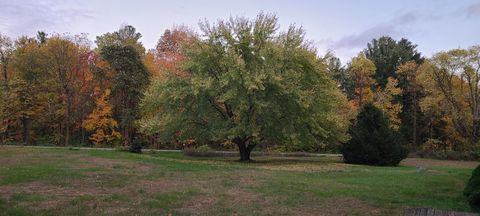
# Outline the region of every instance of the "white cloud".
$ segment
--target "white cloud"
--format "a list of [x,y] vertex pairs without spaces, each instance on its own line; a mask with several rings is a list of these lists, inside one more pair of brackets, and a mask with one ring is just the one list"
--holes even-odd
[[56,2],[45,0],[37,1],[39,0],[8,1],[0,0],[0,30],[1,32],[10,36],[15,37],[26,34],[27,35],[32,35],[39,30],[52,31],[62,29],[68,29],[68,25],[78,19],[91,18],[91,11],[80,9],[79,4],[75,1],[68,1]]

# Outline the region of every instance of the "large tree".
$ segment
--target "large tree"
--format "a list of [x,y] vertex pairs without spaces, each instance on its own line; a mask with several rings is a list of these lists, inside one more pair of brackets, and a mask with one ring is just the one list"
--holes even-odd
[[31,137],[32,120],[38,117],[41,107],[42,99],[44,96],[42,89],[45,84],[46,73],[41,58],[41,48],[39,43],[34,39],[25,37],[21,37],[16,42],[16,49],[14,53],[15,59],[14,65],[13,65],[16,72],[14,77],[12,77],[11,87],[7,105],[8,114],[7,114],[9,122],[20,121],[22,128],[22,134],[23,142],[28,144],[31,142],[30,135]]
[[43,47],[43,53],[44,61],[47,62],[46,67],[49,71],[54,84],[55,84],[64,106],[62,107],[63,113],[63,117],[62,115],[63,122],[62,126],[63,130],[64,145],[69,145],[71,133],[73,115],[75,91],[76,86],[75,85],[76,73],[80,68],[80,58],[81,52],[79,47],[73,42],[65,38],[56,35],[55,37],[49,38]]
[[147,114],[141,121],[142,130],[147,133],[158,133],[164,141],[170,141],[174,134],[180,134],[179,138],[183,140],[194,139],[200,142],[210,141],[223,142],[232,142],[238,146],[241,161],[248,161],[252,150],[257,144],[287,146],[293,149],[316,150],[320,146],[346,140],[347,116],[340,114],[347,100],[327,73],[327,67],[304,38],[304,30],[291,26],[285,33],[277,33],[277,16],[261,14],[254,20],[243,18],[232,18],[228,21],[220,21],[215,24],[204,23],[200,26],[205,36],[195,40],[192,47],[187,50],[184,69],[190,75],[186,77],[172,76],[165,80],[155,82],[147,92],[142,105]]
[[115,71],[115,75],[112,81],[112,95],[116,102],[116,112],[120,119],[120,125],[122,132],[122,136],[124,140],[124,145],[128,146],[131,144],[136,128],[134,125],[135,121],[138,117],[138,105],[143,95],[144,91],[150,80],[151,75],[147,70],[141,59],[140,55],[136,49],[129,45],[112,45],[103,47],[101,51],[101,55]]
[[[402,97],[410,100],[403,100],[409,103],[404,106],[403,125],[404,125],[403,130],[411,130],[411,132],[406,132],[406,134],[411,134],[411,136],[406,138],[411,142],[410,149],[416,149],[420,137],[419,136],[421,128],[419,128],[419,124],[422,120],[423,115],[420,109],[419,103],[423,95],[423,90],[421,86],[417,81],[419,65],[414,61],[409,61],[397,67],[396,74],[400,82],[400,83],[404,83],[404,88],[402,92]],[[409,115],[408,119],[405,115]]]
[[381,89],[386,87],[390,77],[394,78],[398,80],[398,87],[402,90],[402,94],[400,94],[394,98],[395,102],[400,103],[402,107],[399,117],[402,123],[400,129],[403,137],[411,143],[416,143],[417,141],[412,139],[415,137],[421,137],[422,131],[420,130],[411,130],[414,121],[417,128],[423,128],[424,123],[421,118],[413,119],[413,115],[411,113],[416,112],[419,116],[423,116],[419,108],[415,106],[414,100],[416,100],[422,96],[421,89],[414,89],[417,91],[412,91],[409,81],[400,76],[396,72],[399,66],[413,60],[417,64],[421,64],[424,60],[420,52],[417,51],[417,46],[407,39],[403,38],[398,41],[388,36],[384,36],[373,40],[367,44],[367,48],[363,51],[368,59],[369,59],[376,65],[376,72],[374,78]]
[[456,134],[457,135],[451,136],[453,148],[457,150],[471,150],[478,147],[480,139],[480,46],[474,46],[468,49],[456,49],[435,54],[433,58],[421,66],[419,79],[427,94],[427,96],[421,101],[422,110],[428,111],[432,109],[437,109],[441,110],[442,114]]

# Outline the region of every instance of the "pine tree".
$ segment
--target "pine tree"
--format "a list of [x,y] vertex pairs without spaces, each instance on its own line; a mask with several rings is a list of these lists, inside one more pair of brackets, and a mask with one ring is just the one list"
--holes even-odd
[[351,136],[350,141],[343,146],[342,151],[344,159],[346,163],[377,165],[381,165],[385,166],[392,165],[396,165],[407,156],[407,151],[401,144],[401,138],[397,132],[391,128],[387,116],[379,109],[371,103],[367,103],[357,117],[357,122],[351,126],[349,131]]
[[467,198],[469,203],[473,210],[480,211],[480,166],[478,166],[472,173],[472,175],[467,185],[464,190],[464,194]]
[[115,103],[115,112],[119,117],[124,146],[130,146],[133,140],[133,137],[136,132],[136,128],[134,122],[139,118],[138,105],[143,96],[144,92],[150,81],[151,74],[146,68],[141,59],[140,54],[136,51],[134,47],[129,45],[125,46],[112,45],[103,47],[101,51],[101,55],[115,71],[115,76],[112,82],[112,98]]

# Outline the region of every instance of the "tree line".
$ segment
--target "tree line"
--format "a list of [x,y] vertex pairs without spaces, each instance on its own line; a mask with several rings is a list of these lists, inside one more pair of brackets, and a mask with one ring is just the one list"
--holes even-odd
[[132,26],[126,25],[117,30],[96,37],[94,49],[85,35],[51,34],[40,32],[34,37],[23,36],[15,39],[0,34],[0,68],[1,72],[0,109],[0,142],[5,143],[114,146],[131,146],[135,139],[151,148],[182,148],[189,145],[204,144],[226,148],[238,148],[243,159],[248,160],[253,147],[286,151],[338,151],[341,145],[350,139],[349,126],[356,124],[356,115],[367,104],[375,106],[388,117],[389,127],[400,134],[399,138],[409,150],[448,150],[465,152],[478,151],[480,135],[480,46],[439,52],[428,59],[417,50],[417,45],[406,39],[396,40],[388,36],[372,39],[360,53],[343,65],[333,52],[319,54],[311,42],[306,39],[304,29],[293,25],[284,31],[279,31],[276,15],[260,14],[254,19],[239,17],[212,23],[206,21],[200,24],[200,33],[183,26],[178,26],[165,30],[154,49],[147,50],[140,41],[142,35]]

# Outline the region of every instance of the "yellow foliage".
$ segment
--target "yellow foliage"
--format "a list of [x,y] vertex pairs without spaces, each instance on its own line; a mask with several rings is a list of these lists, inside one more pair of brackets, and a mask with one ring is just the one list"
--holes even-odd
[[362,107],[366,103],[370,102],[373,97],[373,92],[371,88],[376,83],[373,77],[375,73],[376,68],[373,62],[367,58],[362,53],[360,55],[352,59],[351,65],[350,69],[354,77],[355,92],[354,105],[358,108]]
[[398,130],[401,124],[401,121],[398,114],[402,111],[402,104],[398,103],[393,103],[394,97],[401,94],[402,90],[398,86],[398,80],[391,77],[389,77],[386,87],[382,90],[378,89],[376,92],[373,102],[375,106],[383,111],[388,117],[390,121],[390,125],[392,129]]
[[101,97],[96,100],[96,107],[84,122],[83,126],[87,131],[94,132],[90,137],[90,140],[96,145],[107,144],[111,145],[114,140],[122,138],[120,134],[117,130],[118,124],[112,117],[112,107],[108,102],[108,98],[110,94],[110,90],[108,88]]

